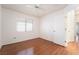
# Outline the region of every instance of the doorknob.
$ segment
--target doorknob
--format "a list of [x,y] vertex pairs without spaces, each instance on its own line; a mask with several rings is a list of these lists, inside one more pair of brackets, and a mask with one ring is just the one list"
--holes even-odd
[[53,32],[56,32],[54,29]]

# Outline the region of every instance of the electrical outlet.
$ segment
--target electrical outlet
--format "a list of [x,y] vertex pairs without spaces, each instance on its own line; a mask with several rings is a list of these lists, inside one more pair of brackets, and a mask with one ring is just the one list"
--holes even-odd
[[13,37],[13,39],[16,39],[16,37]]

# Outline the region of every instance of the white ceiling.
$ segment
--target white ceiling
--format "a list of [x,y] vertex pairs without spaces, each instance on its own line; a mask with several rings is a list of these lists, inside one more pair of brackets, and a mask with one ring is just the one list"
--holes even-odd
[[35,5],[37,4],[3,4],[2,7],[7,8],[21,12],[34,16],[39,17],[41,17],[49,13],[54,12],[58,10],[62,9],[68,5],[64,4],[41,4],[37,5],[39,6],[39,8],[35,8]]

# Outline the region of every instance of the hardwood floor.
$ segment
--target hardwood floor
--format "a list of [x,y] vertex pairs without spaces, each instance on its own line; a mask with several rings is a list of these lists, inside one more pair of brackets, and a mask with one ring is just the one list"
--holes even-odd
[[0,56],[1,54],[1,48],[0,50]]
[[79,55],[79,42],[71,42],[67,45],[69,46],[65,49],[67,50],[69,54],[75,55]]
[[34,39],[21,42],[7,45],[3,46],[1,52],[2,55],[33,55],[31,54],[36,55],[74,55],[75,53],[75,55],[79,54],[79,48],[78,44],[77,44],[73,42],[69,43],[68,47],[67,48],[62,46],[49,41],[39,38],[35,39]]

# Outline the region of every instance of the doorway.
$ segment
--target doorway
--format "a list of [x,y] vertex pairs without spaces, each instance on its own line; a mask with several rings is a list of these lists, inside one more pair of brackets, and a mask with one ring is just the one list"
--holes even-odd
[[76,26],[75,30],[76,29],[75,33],[76,37],[75,41],[78,42],[79,42],[79,22],[76,22],[75,28]]

